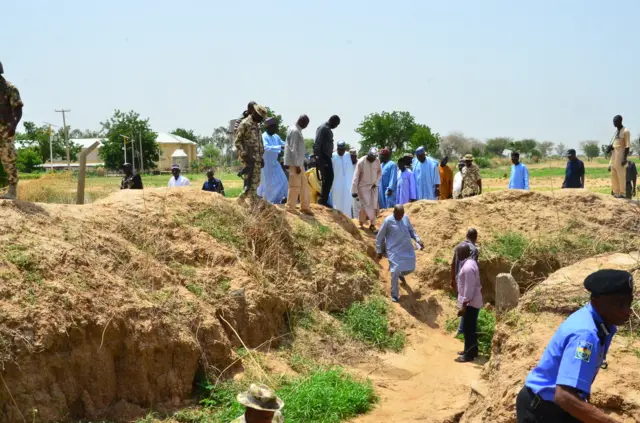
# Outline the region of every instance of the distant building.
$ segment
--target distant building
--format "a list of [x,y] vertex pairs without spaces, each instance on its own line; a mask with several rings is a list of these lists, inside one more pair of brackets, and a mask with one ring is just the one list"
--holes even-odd
[[[196,149],[197,145],[194,142],[179,136],[158,131],[156,140],[160,149],[160,159],[157,165],[158,170],[165,171],[170,170],[172,164],[178,164],[184,169],[190,168],[191,162],[198,160]],[[99,144],[87,157],[87,167],[103,167],[104,163],[99,155],[99,149],[102,147],[104,139],[100,138],[92,138],[90,139],[69,139],[73,144],[80,145],[83,151],[89,147],[98,140]],[[67,167],[67,160],[54,159],[53,166],[54,169],[59,169]],[[133,144],[136,152],[136,169],[139,167],[138,142]],[[131,144],[127,143],[127,161],[132,162],[131,149]],[[49,169],[52,165],[48,162],[40,166]],[[72,162],[70,167],[79,167],[78,162]]]

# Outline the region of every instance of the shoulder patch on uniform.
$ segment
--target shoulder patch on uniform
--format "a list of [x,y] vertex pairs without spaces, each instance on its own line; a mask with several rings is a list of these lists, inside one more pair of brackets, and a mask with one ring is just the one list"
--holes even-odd
[[593,349],[593,344],[586,341],[579,341],[578,345],[576,349],[575,358],[581,360],[585,362],[590,362],[591,356]]

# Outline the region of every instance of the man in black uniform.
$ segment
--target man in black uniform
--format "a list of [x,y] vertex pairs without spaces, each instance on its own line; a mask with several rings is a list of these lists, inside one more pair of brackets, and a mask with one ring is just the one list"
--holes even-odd
[[124,175],[122,179],[120,189],[143,189],[143,184],[141,178],[139,174],[134,174],[131,163],[124,163],[122,168]]
[[593,273],[585,279],[584,286],[591,294],[590,302],[585,306],[574,313],[560,325],[547,347],[537,367],[532,370],[526,378],[525,385],[517,397],[516,407],[518,423],[558,423],[562,422],[575,423],[616,423],[617,421],[589,403],[592,385],[600,369],[606,366],[606,356],[616,330],[616,325],[622,325],[630,319],[633,296],[633,277],[627,271],[602,269]]

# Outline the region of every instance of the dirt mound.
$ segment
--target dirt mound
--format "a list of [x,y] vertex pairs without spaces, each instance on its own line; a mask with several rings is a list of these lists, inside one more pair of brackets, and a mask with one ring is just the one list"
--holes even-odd
[[272,340],[274,345],[287,330],[288,313],[296,309],[318,307],[328,310],[341,310],[370,293],[379,280],[378,266],[369,258],[373,248],[363,241],[356,227],[344,215],[316,207],[312,218],[286,214],[282,209],[262,203],[254,208],[194,189],[154,189],[142,191],[122,191],[98,202],[85,206],[0,202],[0,373],[4,382],[0,390],[0,421],[11,423],[25,420],[62,421],[73,419],[130,419],[150,408],[161,410],[182,406],[203,374],[218,374],[234,362],[235,349],[244,345],[251,348]]
[[564,190],[549,193],[526,191],[503,191],[489,193],[463,200],[433,201],[422,201],[406,205],[405,210],[417,232],[426,242],[426,249],[418,255],[418,274],[426,287],[444,288],[449,286],[449,269],[453,247],[465,238],[468,228],[473,227],[479,231],[480,265],[485,300],[493,302],[495,277],[498,273],[511,272],[524,291],[534,283],[544,280],[546,276],[558,269],[588,257],[608,252],[629,251],[639,248],[637,235],[640,231],[640,207],[635,204],[580,190]]
[[[546,346],[560,324],[566,317],[588,301],[588,294],[582,286],[585,277],[594,271],[603,268],[613,268],[635,271],[636,280],[640,273],[640,253],[617,253],[587,259],[553,273],[549,278],[524,296],[519,307],[502,316],[493,339],[491,359],[484,369],[481,380],[475,384],[470,407],[461,419],[461,423],[477,423],[482,422],[515,423],[515,399],[529,371],[536,366]],[[593,388],[591,402],[625,422],[640,422],[640,368],[637,363],[640,344],[637,338],[624,333],[624,327],[621,333],[615,337],[608,356],[609,367],[600,371]]]

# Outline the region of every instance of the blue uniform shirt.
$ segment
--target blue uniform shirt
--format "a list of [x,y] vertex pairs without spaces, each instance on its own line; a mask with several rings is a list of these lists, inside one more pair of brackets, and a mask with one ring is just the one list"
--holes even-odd
[[580,395],[584,400],[591,392],[591,386],[604,360],[616,330],[615,325],[608,329],[610,333],[606,338],[604,344],[599,343],[597,323],[603,323],[602,319],[589,303],[584,307],[572,314],[567,320],[562,323],[549,343],[537,367],[532,370],[526,378],[525,385],[544,400],[549,401],[554,401],[556,384],[571,387],[580,391]]

